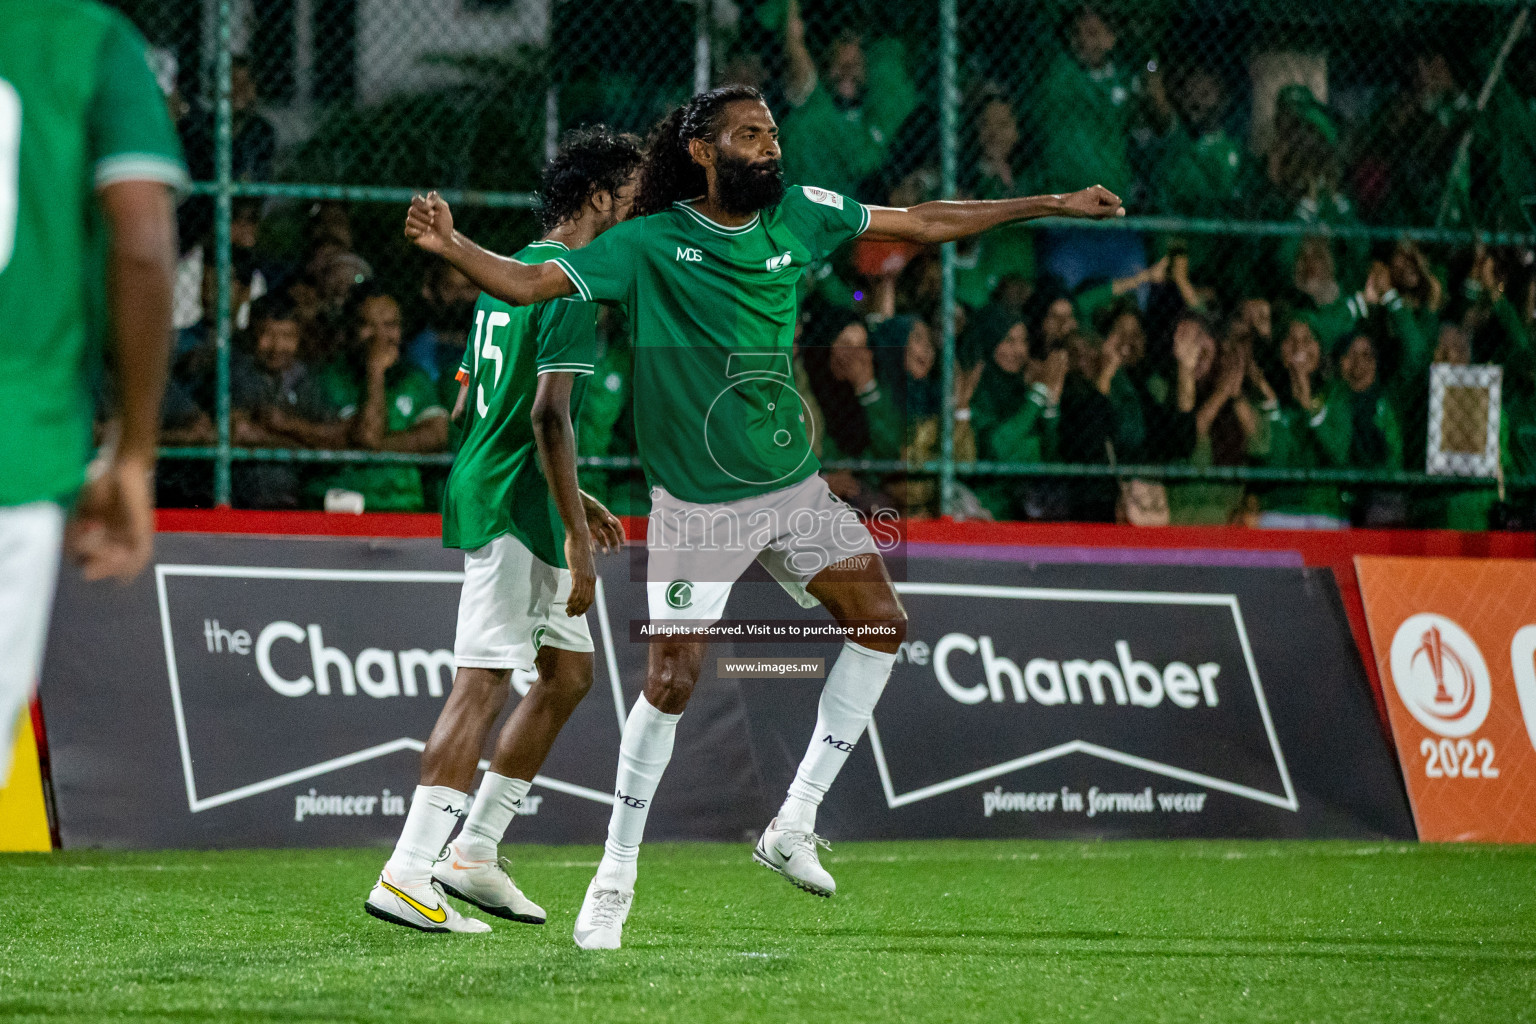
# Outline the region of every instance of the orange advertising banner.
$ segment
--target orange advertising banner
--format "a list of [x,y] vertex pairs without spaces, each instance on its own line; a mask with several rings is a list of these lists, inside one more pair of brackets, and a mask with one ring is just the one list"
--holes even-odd
[[1509,560],[1370,557],[1356,557],[1356,567],[1398,754],[1420,838],[1427,841],[1536,842],[1536,562]]

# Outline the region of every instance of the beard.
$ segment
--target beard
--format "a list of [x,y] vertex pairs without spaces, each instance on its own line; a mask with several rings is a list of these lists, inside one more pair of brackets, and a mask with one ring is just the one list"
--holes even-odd
[[784,187],[781,161],[776,159],[759,163],[728,157],[722,154],[716,165],[717,176],[716,181],[720,206],[731,215],[743,215],[756,212],[776,205],[783,197]]

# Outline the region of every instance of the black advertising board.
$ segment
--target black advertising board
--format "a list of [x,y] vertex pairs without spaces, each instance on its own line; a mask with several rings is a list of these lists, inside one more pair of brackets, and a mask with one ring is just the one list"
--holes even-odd
[[[909,557],[901,589],[910,631],[873,726],[824,804],[819,827],[832,838],[975,836],[1412,836],[1407,806],[1330,573],[1303,569],[1056,565]],[[345,845],[393,841],[416,777],[420,750],[449,689],[460,558],[429,541],[308,540],[162,534],[152,572],[128,589],[63,579],[40,692],[50,739],[56,805],[65,846],[203,847]],[[813,728],[820,679],[716,679],[715,655],[836,659],[837,643],[716,643],[713,647],[654,805],[650,839],[739,839],[764,825],[780,800]],[[599,561],[603,584],[589,621],[596,644],[593,689],[560,738],[532,791],[537,812],[514,823],[513,842],[600,842],[607,817],[621,719],[641,688],[647,647],[630,641],[632,620],[645,616],[644,579],[616,555]],[[756,571],[732,593],[728,620],[817,620]]]
[[[1414,837],[1401,781],[1389,753],[1332,575],[1328,570],[1114,565],[1044,565],[908,558],[912,581],[897,584],[909,617],[908,638],[870,728],[823,807],[818,826],[830,836],[885,837]],[[791,680],[772,695],[759,688],[746,696],[758,767],[770,793],[787,786],[814,720],[817,680]]]
[[[205,847],[351,845],[394,840],[418,777],[419,754],[449,691],[462,556],[426,540],[333,540],[166,534],[157,539],[156,564],[133,586],[89,585],[67,570],[61,582],[40,691],[53,758],[53,789],[64,846]],[[593,687],[556,743],[517,825],[517,838],[534,843],[600,840],[608,818],[621,721],[640,685],[635,669],[615,671],[614,652],[644,656],[612,641],[603,617],[615,598],[605,590],[590,618],[596,646]],[[669,780],[688,793],[655,813],[657,833],[735,839],[747,828],[737,795],[755,786],[746,746],[722,742],[714,759],[681,762]],[[706,695],[680,730],[678,747],[711,742],[725,730],[743,734],[737,702],[716,702]],[[630,588],[617,555],[604,563],[608,578]],[[636,680],[622,700],[614,682],[623,674]]]

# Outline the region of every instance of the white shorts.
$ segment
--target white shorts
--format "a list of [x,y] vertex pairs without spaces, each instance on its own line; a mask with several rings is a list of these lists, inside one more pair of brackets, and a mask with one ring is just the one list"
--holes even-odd
[[818,604],[805,587],[822,570],[851,556],[876,554],[875,542],[854,509],[833,495],[822,477],[814,475],[790,487],[731,502],[703,504],[684,501],[659,488],[653,488],[647,539],[648,556],[647,587],[649,617],[653,620],[686,620],[703,626],[720,619],[734,583],[754,560],[762,564],[803,608]]
[[576,652],[592,652],[593,644],[585,616],[569,617],[565,611],[572,584],[570,570],[551,566],[536,557],[521,541],[510,535],[501,535],[480,548],[465,552],[465,576],[461,593],[455,641],[455,661],[458,667],[530,670],[536,654],[545,645]]
[[8,779],[16,726],[34,688],[41,663],[58,571],[65,515],[62,507],[50,501],[0,508],[0,744],[0,789]]

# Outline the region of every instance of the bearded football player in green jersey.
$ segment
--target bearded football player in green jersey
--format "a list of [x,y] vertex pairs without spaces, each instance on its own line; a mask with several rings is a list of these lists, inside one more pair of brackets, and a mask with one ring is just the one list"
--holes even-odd
[[[603,506],[577,488],[573,423],[582,379],[596,363],[596,306],[577,297],[517,308],[482,294],[460,370],[466,418],[464,436],[446,485],[443,513],[443,544],[465,551],[465,571],[455,641],[456,672],[451,694],[423,751],[420,779],[397,846],[364,904],[368,914],[395,923],[434,932],[484,932],[488,924],[459,914],[443,897],[444,891],[502,919],[542,924],[546,913],[518,889],[498,856],[498,845],[559,732],[591,685],[593,644],[584,616],[594,597],[593,540],[605,550],[623,545],[622,526]],[[640,153],[638,140],[600,127],[569,132],[544,170],[540,214],[546,234],[516,254],[524,264],[536,264],[580,250],[628,215]],[[506,702],[513,669],[538,673],[504,727],[466,818],[467,794],[489,731]],[[465,818],[460,836],[444,849],[459,818]]]
[[[0,5],[0,378],[0,404],[7,412],[6,429],[0,433],[0,789],[9,771],[12,731],[39,669],[68,507],[74,506],[67,539],[87,578],[135,577],[150,558],[153,535],[152,478],[171,326],[171,294],[175,255],[174,193],[187,180],[166,104],[147,62],[146,43],[122,14],[101,5],[70,0],[10,0]],[[87,484],[84,471],[92,445],[92,382],[105,340],[115,377],[117,402],[99,473]]]
[[[757,90],[732,86],[700,95],[662,121],[648,145],[632,217],[586,248],[536,264],[495,256],[453,231],[450,210],[436,195],[413,201],[405,233],[425,250],[441,254],[490,294],[517,305],[573,295],[626,308],[634,334],[636,431],[653,501],[648,533],[648,600],[651,622],[691,628],[718,621],[734,580],[756,559],[803,605],[822,604],[840,624],[858,631],[831,668],[820,700],[816,730],[784,804],[757,844],[753,857],[808,892],[830,897],[836,884],[819,862],[815,810],[870,720],[905,635],[905,614],[869,531],[820,479],[790,363],[796,316],[796,281],[808,266],[860,234],[932,244],[957,239],[1004,223],[1046,216],[1105,217],[1124,215],[1118,197],[1097,185],[1077,193],[992,201],[932,202],[905,209],[870,207],[811,185],[782,185],[777,125]],[[647,683],[624,728],[606,851],[575,923],[575,940],[582,948],[617,948],[632,900],[638,851],[650,802],[672,751],[675,728],[696,683],[706,643],[676,636],[650,645]]]

